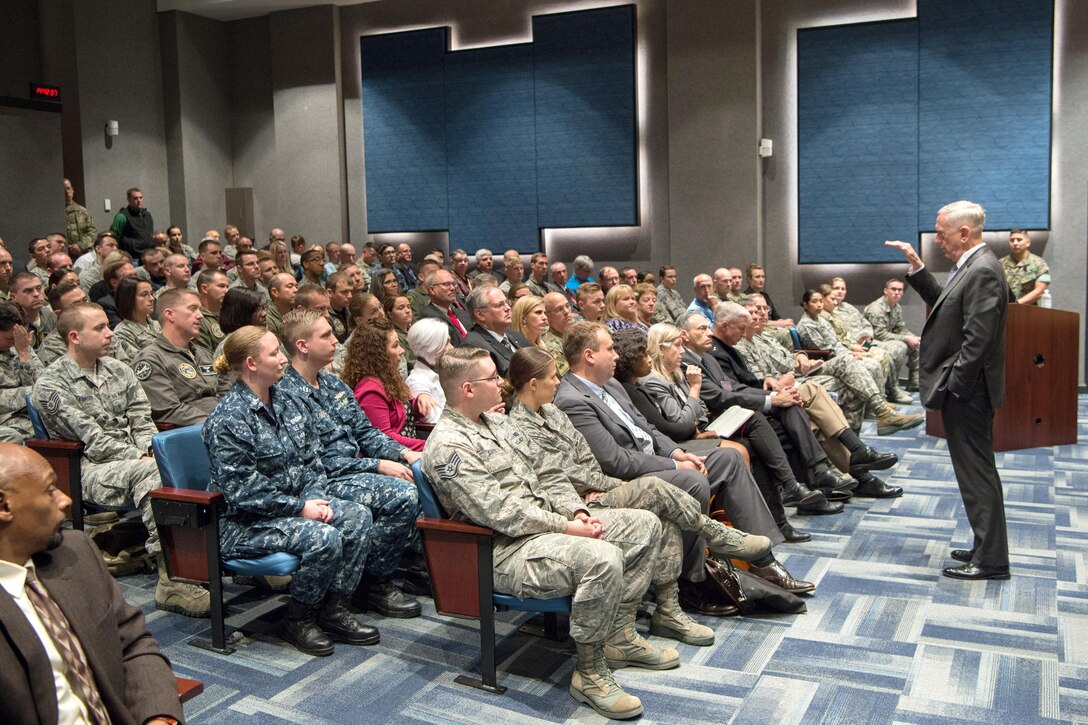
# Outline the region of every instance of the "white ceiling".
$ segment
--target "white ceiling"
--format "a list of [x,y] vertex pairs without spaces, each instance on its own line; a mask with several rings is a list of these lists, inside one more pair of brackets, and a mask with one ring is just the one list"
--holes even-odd
[[375,0],[157,0],[157,9],[161,12],[176,10],[222,21],[229,21],[262,16],[272,12],[313,6],[330,5],[350,5],[377,1]]

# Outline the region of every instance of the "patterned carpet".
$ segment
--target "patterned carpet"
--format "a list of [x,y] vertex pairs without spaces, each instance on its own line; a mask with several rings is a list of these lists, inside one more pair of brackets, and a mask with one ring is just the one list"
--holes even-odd
[[[794,518],[794,524],[813,533],[812,543],[776,548],[794,575],[819,583],[804,615],[700,620],[717,630],[713,647],[678,645],[684,665],[672,672],[620,671],[619,681],[644,701],[646,723],[1007,723],[1088,722],[1088,444],[997,454],[1005,488],[1013,577],[1010,581],[961,582],[939,576],[939,568],[954,564],[948,550],[968,547],[970,534],[943,441],[925,436],[919,429],[877,439],[871,423],[865,423],[866,440],[901,456],[887,480],[907,489],[902,499],[851,502],[842,516]],[[309,658],[272,635],[278,614],[246,625],[249,635],[233,656],[224,657],[185,644],[193,636],[203,636],[207,623],[153,610],[151,576],[123,578],[126,597],[147,611],[149,625],[179,674],[204,680],[206,691],[185,706],[193,723],[476,723],[607,722],[566,694],[574,647],[518,633],[527,615],[499,614],[499,681],[510,690],[501,698],[453,683],[453,677],[477,667],[476,623],[438,617],[427,599],[422,619],[400,620],[362,617],[380,628],[383,643],[366,649],[339,645],[331,658]],[[240,624],[273,610],[276,602],[228,584],[228,594],[243,594],[231,624]],[[1080,437],[1088,441],[1088,396],[1080,396]]]

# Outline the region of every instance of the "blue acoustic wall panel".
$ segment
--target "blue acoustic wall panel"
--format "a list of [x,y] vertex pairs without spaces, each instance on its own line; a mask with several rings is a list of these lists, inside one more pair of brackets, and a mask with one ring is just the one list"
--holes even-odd
[[431,29],[361,38],[368,230],[372,232],[449,230],[451,247],[515,249],[527,253],[541,249],[541,227],[638,225],[638,162],[635,66],[635,10],[631,5],[534,18],[534,43],[449,52],[447,29]]
[[638,189],[636,147],[637,133],[634,5],[535,17],[533,23],[533,49],[535,65],[536,146],[540,223],[544,227],[631,225],[638,223]]
[[855,263],[895,261],[897,253],[883,246],[883,240],[896,239],[917,243],[918,195],[918,32],[915,20],[798,30],[797,45],[798,90],[799,256],[800,263]]
[[453,52],[448,56],[447,105],[448,165],[451,243],[469,249],[484,247],[532,252],[539,249],[539,224],[537,214],[534,104],[532,50],[528,44]]
[[931,230],[937,208],[957,199],[971,199],[988,209],[987,228],[1049,228],[1051,81],[1053,4],[1050,0],[919,0],[921,129],[920,150],[920,229]]
[[367,81],[363,84],[364,136],[374,142],[366,144],[365,151],[368,226],[370,232],[445,230],[449,225],[446,171],[446,131],[444,66],[449,37],[446,28],[364,37],[361,46],[362,72]]

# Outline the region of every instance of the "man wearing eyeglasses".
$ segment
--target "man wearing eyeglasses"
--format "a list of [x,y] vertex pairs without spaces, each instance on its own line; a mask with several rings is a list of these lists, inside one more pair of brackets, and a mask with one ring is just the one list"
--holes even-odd
[[419,319],[428,317],[441,320],[447,324],[450,334],[450,343],[455,347],[460,345],[472,324],[471,320],[463,309],[459,309],[460,306],[456,299],[458,286],[452,272],[439,268],[425,275],[423,282],[430,300],[419,312]]
[[541,337],[541,343],[545,350],[554,355],[558,374],[561,379],[569,370],[569,366],[563,354],[563,344],[567,329],[573,324],[574,314],[566,295],[560,292],[550,292],[544,296],[545,313],[549,323],[549,328]]
[[474,324],[462,342],[462,345],[469,345],[487,350],[494,361],[500,375],[505,377],[513,354],[518,349],[532,345],[519,331],[509,329],[511,324],[511,305],[500,289],[493,287],[480,287],[473,290],[466,300],[466,307]]

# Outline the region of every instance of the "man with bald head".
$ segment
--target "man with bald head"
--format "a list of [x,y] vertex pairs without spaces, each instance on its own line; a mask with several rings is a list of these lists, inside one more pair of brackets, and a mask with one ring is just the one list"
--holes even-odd
[[167,256],[163,262],[163,271],[167,282],[155,294],[157,299],[169,289],[188,289],[191,276],[191,271],[188,260],[184,254],[177,253]]
[[618,271],[615,267],[609,266],[605,266],[600,269],[598,278],[598,282],[606,296],[610,288],[620,283],[620,276]]
[[51,722],[125,722],[159,725],[179,722],[183,717],[170,665],[149,633],[139,609],[125,602],[119,586],[104,567],[101,554],[84,532],[63,530],[71,499],[56,488],[56,477],[49,464],[36,452],[4,442],[0,446],[0,632],[0,689],[5,693],[0,703],[0,721],[10,723]]
[[162,486],[158,469],[150,448],[151,438],[157,433],[148,399],[129,366],[108,355],[113,335],[103,308],[95,303],[80,303],[66,309],[58,320],[58,331],[67,343],[67,353],[47,368],[34,384],[31,397],[51,437],[82,442],[81,483],[84,498],[104,506],[122,506],[131,502],[139,509],[148,532],[147,551],[158,560],[159,579],[155,594],[156,607],[196,617],[208,617],[210,610],[209,594],[199,587],[170,580],[167,575],[148,492]]
[[717,295],[719,301],[729,301],[732,288],[731,276],[728,270],[723,267],[715,270],[713,274],[712,279],[714,294]]
[[546,350],[554,355],[558,375],[562,378],[569,370],[569,366],[563,354],[563,347],[566,331],[574,322],[573,310],[567,296],[562,292],[549,292],[544,297],[545,313],[549,323],[549,329],[541,336],[540,343]]

